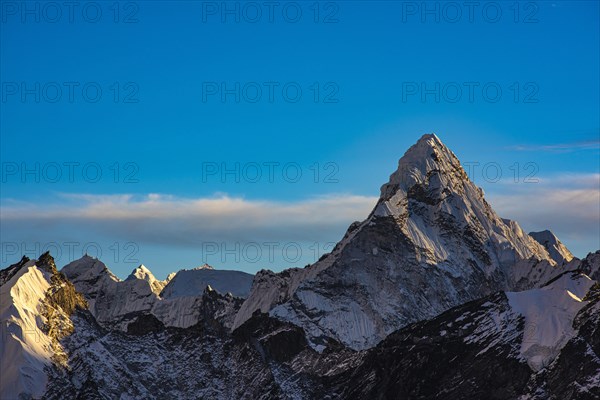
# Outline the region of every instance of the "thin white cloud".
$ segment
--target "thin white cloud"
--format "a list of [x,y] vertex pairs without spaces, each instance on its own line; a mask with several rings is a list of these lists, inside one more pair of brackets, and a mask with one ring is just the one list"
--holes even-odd
[[506,193],[511,194],[515,191],[527,192],[528,191],[536,192],[541,187],[535,185],[542,185],[541,188],[573,189],[586,188],[592,189],[597,188],[600,183],[600,174],[596,173],[563,173],[550,176],[543,176],[521,177],[517,180],[513,177],[503,178],[497,181],[493,182],[482,179],[473,183],[478,185],[485,186],[489,189],[493,189],[498,190],[498,187],[502,192],[509,191]]
[[583,255],[589,251],[594,251],[600,248],[600,174],[563,174],[550,177],[540,177],[539,182],[526,184],[522,183],[512,184],[506,183],[497,188],[490,185],[486,186],[487,197],[490,203],[500,216],[518,221],[526,230],[531,231],[550,229],[574,252]]
[[[337,241],[352,221],[365,219],[376,203],[378,197],[372,197],[341,194],[288,202],[245,199],[223,195],[205,198],[184,198],[162,194],[132,195],[128,194],[112,195],[62,194],[57,202],[32,204],[4,200],[0,213],[3,235],[8,236],[20,236],[25,231],[34,238],[44,233],[61,232],[78,232],[85,238],[99,235],[116,240],[131,240],[141,243],[179,247],[192,247],[208,241],[321,241],[326,242]],[[526,231],[550,229],[574,252],[581,255],[600,247],[600,174],[568,174],[540,177],[539,183],[505,183],[484,185],[486,196],[494,209],[503,217],[517,220]]]
[[169,195],[151,194],[142,196],[128,195],[105,195],[70,194],[62,196],[63,202],[51,204],[37,204],[11,203],[0,211],[0,217],[4,223],[13,226],[20,224],[35,227],[56,225],[69,228],[96,230],[155,243],[194,244],[209,240],[290,240],[318,240],[339,235],[352,221],[364,219],[375,205],[378,198],[352,195],[333,195],[292,202],[280,202],[257,200],[248,200],[224,195],[208,198],[181,198]]
[[551,144],[539,145],[517,145],[509,147],[510,150],[523,151],[534,151],[538,152],[540,151],[558,153],[570,152],[578,150],[596,150],[600,149],[600,140],[591,140],[589,141],[584,141],[568,143]]
[[27,204],[15,205],[3,208],[1,215],[3,219],[56,218],[119,219],[127,220],[138,219],[187,218],[195,217],[208,218],[244,218],[246,222],[261,224],[265,222],[264,217],[268,216],[274,219],[281,217],[296,223],[308,223],[321,220],[324,215],[333,221],[344,220],[351,216],[356,216],[357,211],[365,217],[378,198],[352,195],[338,195],[324,196],[296,202],[281,202],[254,200],[253,201],[224,195],[210,198],[178,198],[170,195],[150,194],[141,196],[121,195],[63,194],[62,197],[77,201],[78,205],[73,208],[73,204]]

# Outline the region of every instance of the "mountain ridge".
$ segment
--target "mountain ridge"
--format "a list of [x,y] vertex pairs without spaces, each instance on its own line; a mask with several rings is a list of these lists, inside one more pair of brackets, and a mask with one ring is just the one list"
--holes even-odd
[[[292,398],[426,398],[501,399],[600,398],[600,249],[583,259],[569,258],[570,251],[550,232],[526,234],[515,221],[500,218],[485,200],[483,192],[469,181],[456,156],[434,135],[425,135],[401,158],[389,181],[382,186],[380,200],[364,221],[352,223],[332,251],[307,268],[293,268],[277,273],[262,269],[252,278],[226,271],[224,280],[209,281],[221,272],[204,266],[176,272],[159,292],[155,276],[142,264],[121,282],[102,261],[86,255],[58,270],[49,252],[34,260],[24,258],[0,272],[1,319],[8,336],[1,349],[2,397],[83,398],[215,398],[219,399]],[[248,290],[248,298],[233,296],[239,290]]]

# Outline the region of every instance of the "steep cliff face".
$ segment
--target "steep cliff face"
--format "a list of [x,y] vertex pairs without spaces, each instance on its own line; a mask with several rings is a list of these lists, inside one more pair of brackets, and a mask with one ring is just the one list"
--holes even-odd
[[50,286],[46,293],[45,297],[42,301],[41,313],[46,322],[43,326],[43,331],[47,334],[51,341],[53,355],[52,358],[53,362],[66,365],[68,357],[60,342],[64,337],[73,333],[74,328],[71,320],[71,316],[77,310],[87,309],[88,305],[83,295],[77,292],[73,284],[68,280],[64,274],[58,272],[55,265],[54,260],[48,252],[39,257],[38,264],[53,272],[50,278]]
[[600,250],[593,253],[589,253],[586,258],[581,261],[579,268],[593,279],[600,282]]
[[356,349],[371,347],[391,332],[412,322],[430,318],[449,308],[500,290],[523,290],[545,282],[566,268],[557,264],[545,248],[522,230],[516,222],[501,219],[486,201],[482,191],[470,181],[455,155],[434,135],[424,135],[399,161],[398,169],[390,176],[389,182],[382,186],[380,199],[371,214],[361,223],[354,223],[332,253],[313,265],[301,270],[285,271],[279,274],[263,272],[256,275],[252,291],[236,318],[234,326],[239,326],[257,309],[301,326],[310,334],[312,344],[319,348],[324,337],[332,337]]

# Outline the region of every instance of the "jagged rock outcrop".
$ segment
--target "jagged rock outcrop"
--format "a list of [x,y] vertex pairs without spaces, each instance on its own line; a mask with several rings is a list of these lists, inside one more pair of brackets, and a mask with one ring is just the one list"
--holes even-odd
[[600,282],[600,250],[593,253],[589,253],[581,262],[579,268],[593,279]]

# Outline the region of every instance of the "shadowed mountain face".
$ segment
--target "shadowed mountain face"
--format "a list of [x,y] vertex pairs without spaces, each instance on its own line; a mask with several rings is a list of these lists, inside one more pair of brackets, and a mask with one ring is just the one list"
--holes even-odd
[[303,327],[308,333],[315,348],[320,348],[322,339],[330,336],[357,350],[371,347],[393,331],[412,322],[430,318],[452,307],[500,290],[519,290],[534,287],[561,272],[565,267],[557,264],[542,245],[521,230],[516,222],[501,219],[484,199],[483,192],[470,181],[455,155],[434,135],[425,135],[405,153],[388,183],[382,186],[380,199],[369,217],[361,223],[354,223],[332,253],[315,264],[303,270],[286,271],[279,274],[259,273],[255,278],[253,289],[237,317],[234,326],[238,326],[257,309]]
[[389,182],[382,187],[380,200],[365,221],[353,223],[333,251],[308,268],[258,272],[251,285],[248,274],[215,270],[207,266],[178,272],[159,282],[144,265],[135,269],[125,281],[119,281],[101,261],[87,256],[64,267],[59,273],[49,253],[36,260],[25,259],[0,271],[1,319],[3,329],[1,398],[156,399],[172,398],[257,399],[563,399],[600,399],[600,284],[600,250],[578,261],[551,232],[525,234],[516,222],[499,218],[484,199],[482,191],[469,181],[456,157],[433,135],[425,135],[404,155]]

